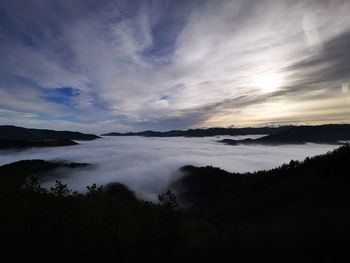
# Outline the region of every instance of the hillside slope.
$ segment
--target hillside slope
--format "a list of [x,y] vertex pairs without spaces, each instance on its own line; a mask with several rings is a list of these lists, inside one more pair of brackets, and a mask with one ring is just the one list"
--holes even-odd
[[315,209],[319,209],[323,206],[330,206],[347,203],[350,201],[350,160],[350,145],[345,145],[329,153],[311,158],[307,158],[302,162],[292,160],[289,164],[285,164],[280,167],[270,170],[251,173],[231,173],[211,166],[201,167],[185,166],[181,170],[185,175],[173,183],[172,190],[176,191],[180,202],[201,214],[206,212],[218,219],[222,216],[227,218],[248,216],[255,211],[260,210],[266,213],[274,213],[278,210],[287,210],[291,208],[300,210],[311,211]]
[[278,132],[256,139],[235,140],[229,139],[225,139],[220,141],[220,142],[231,145],[244,144],[267,144],[271,145],[292,144],[317,143],[324,143],[335,144],[341,141],[350,141],[350,125],[346,124],[340,125],[333,124],[331,125],[309,126],[299,126],[291,127],[287,129],[278,131]]
[[26,140],[33,141],[57,140],[69,139],[70,140],[93,140],[99,138],[97,135],[80,133],[81,132],[64,131],[60,131],[41,129],[30,129],[21,127],[6,125],[2,125],[4,126],[0,126],[0,139]]
[[0,127],[0,150],[16,149],[20,149],[40,147],[46,147],[69,146],[79,144],[72,140],[79,140],[83,141],[92,140],[99,138],[98,136],[91,134],[84,134],[79,132],[63,131],[59,131],[39,129],[29,129],[20,127],[5,125]]
[[[25,262],[69,262],[73,261],[120,262],[188,262],[259,262],[349,262],[350,256],[348,247],[350,232],[350,194],[348,190],[350,186],[350,146],[346,145],[331,153],[297,162],[293,161],[276,169],[243,174],[232,174],[217,168],[185,166],[181,171],[185,174],[172,184],[171,188],[176,194],[181,210],[174,210],[174,196],[170,194],[161,195],[159,204],[137,200],[125,186],[117,183],[109,185],[109,190],[103,194],[96,185],[89,187],[86,196],[69,192],[65,185],[57,183],[50,192],[41,191],[37,184],[27,189],[9,188],[6,182],[0,183],[0,253],[3,260]],[[24,175],[32,169],[33,174],[51,164],[41,161],[28,161],[0,167],[0,175],[7,169],[7,175],[15,174],[19,171]]]

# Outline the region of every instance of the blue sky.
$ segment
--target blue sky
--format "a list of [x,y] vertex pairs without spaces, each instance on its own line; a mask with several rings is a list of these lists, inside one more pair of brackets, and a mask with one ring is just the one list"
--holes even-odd
[[291,123],[350,123],[350,19],[350,2],[345,0],[215,0],[178,1],[64,0],[57,1],[33,0],[1,0],[0,8],[0,124],[10,124],[29,127],[76,130],[93,132],[183,129],[198,127],[229,126],[255,126]]

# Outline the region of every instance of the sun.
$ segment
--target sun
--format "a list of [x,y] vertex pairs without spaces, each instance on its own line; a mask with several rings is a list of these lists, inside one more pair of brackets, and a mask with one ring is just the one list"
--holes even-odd
[[267,92],[272,92],[278,89],[282,84],[283,80],[282,78],[279,74],[270,72],[271,73],[266,73],[260,74],[254,77],[254,86],[255,86],[259,88],[263,91],[269,93]]

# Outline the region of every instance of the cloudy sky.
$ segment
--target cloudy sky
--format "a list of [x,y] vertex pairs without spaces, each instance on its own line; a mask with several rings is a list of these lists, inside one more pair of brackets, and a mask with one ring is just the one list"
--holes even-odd
[[230,126],[258,126],[271,124],[300,123],[316,124],[323,123],[350,123],[350,0],[233,0],[229,1],[213,0],[134,1],[130,0],[0,0],[0,124],[11,124],[29,127],[78,130],[93,132],[183,129],[193,127]]

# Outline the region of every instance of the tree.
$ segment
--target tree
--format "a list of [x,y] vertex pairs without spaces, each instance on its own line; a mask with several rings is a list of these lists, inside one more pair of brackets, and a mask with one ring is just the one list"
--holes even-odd
[[48,191],[44,188],[42,188],[38,181],[38,178],[32,176],[29,178],[29,182],[24,186],[25,189],[35,193],[42,194],[46,194],[47,192]]
[[65,197],[71,194],[71,190],[68,189],[66,184],[62,184],[62,182],[57,180],[56,181],[55,186],[50,188],[52,194],[59,197]]
[[169,190],[164,194],[162,194],[158,196],[158,198],[160,205],[173,209],[177,208],[178,205],[176,200],[176,196]]
[[89,196],[93,196],[101,194],[103,189],[103,185],[99,186],[98,187],[95,183],[91,186],[87,186],[86,188],[88,189],[87,195]]

